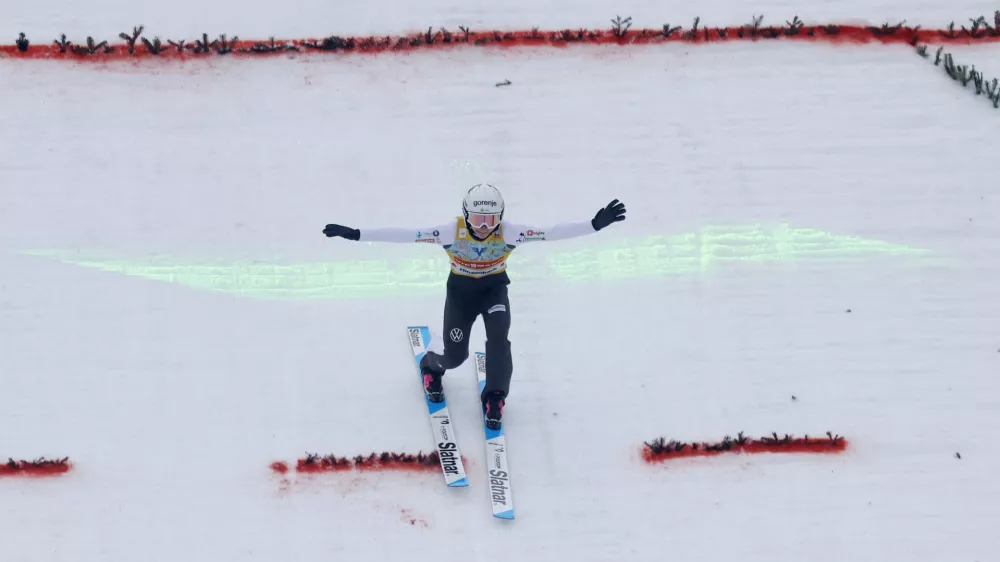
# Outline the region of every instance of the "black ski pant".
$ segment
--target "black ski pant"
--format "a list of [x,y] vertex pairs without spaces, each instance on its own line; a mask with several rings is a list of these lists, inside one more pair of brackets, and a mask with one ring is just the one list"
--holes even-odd
[[483,317],[486,334],[486,383],[481,396],[482,400],[490,393],[499,392],[504,399],[508,395],[512,372],[511,344],[508,338],[510,323],[510,305],[508,295],[506,274],[496,281],[489,279],[456,279],[453,274],[449,279],[444,309],[443,337],[444,343],[443,354],[429,352],[424,356],[423,367],[442,374],[463,364],[469,358],[469,338],[472,326],[479,316]]

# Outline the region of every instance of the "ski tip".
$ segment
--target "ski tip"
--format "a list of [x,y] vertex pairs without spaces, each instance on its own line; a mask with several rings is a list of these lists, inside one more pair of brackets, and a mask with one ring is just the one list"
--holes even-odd
[[501,519],[508,520],[514,520],[514,510],[513,509],[498,513],[494,513],[494,517]]
[[469,485],[468,480],[466,477],[464,477],[448,484],[448,487],[466,487]]

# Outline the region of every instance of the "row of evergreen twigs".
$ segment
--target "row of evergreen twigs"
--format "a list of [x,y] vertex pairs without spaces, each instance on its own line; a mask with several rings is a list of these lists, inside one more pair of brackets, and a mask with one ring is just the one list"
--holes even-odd
[[721,442],[712,443],[698,442],[683,442],[661,437],[649,442],[644,443],[643,455],[646,460],[651,462],[671,458],[710,455],[728,453],[787,452],[808,453],[842,452],[848,443],[844,437],[828,432],[826,438],[795,437],[787,434],[780,436],[776,433],[756,439],[739,432],[735,438],[726,435]]
[[7,462],[0,464],[0,476],[26,474],[33,475],[56,474],[68,471],[70,466],[68,457],[50,460],[43,457],[35,460],[15,460],[9,457]]
[[[952,55],[944,52],[944,46],[937,49],[934,66],[941,66],[948,76],[966,88],[971,84],[977,96],[983,95],[992,102],[994,108],[1000,109],[1000,79],[996,78],[990,79],[985,76],[983,72],[977,71],[974,65],[956,65]],[[924,58],[930,59],[927,45],[918,45],[917,54]]]
[[428,469],[438,467],[440,462],[438,453],[434,451],[430,453],[419,452],[415,454],[386,452],[378,453],[373,452],[368,455],[358,455],[352,458],[340,457],[331,454],[323,456],[315,453],[308,453],[304,459],[299,459],[296,468],[298,472],[317,472],[358,469],[397,468],[419,468]]
[[[402,36],[345,37],[334,35],[318,40],[277,41],[272,37],[267,41],[244,41],[222,34],[212,40],[207,33],[195,41],[150,39],[143,36],[144,25],[118,35],[125,43],[117,46],[88,36],[85,43],[76,44],[63,33],[53,43],[57,53],[81,56],[119,54],[137,55],[141,45],[148,55],[179,54],[212,54],[225,55],[233,53],[260,54],[313,50],[322,51],[370,51],[397,50],[439,44],[563,44],[575,42],[606,43],[632,43],[662,40],[711,41],[733,39],[836,38],[842,34],[858,41],[860,35],[868,34],[870,39],[884,40],[891,37],[905,40],[915,46],[919,40],[937,37],[946,40],[1000,40],[1000,9],[994,15],[992,25],[985,16],[969,18],[970,26],[957,26],[953,21],[947,29],[921,31],[920,26],[905,27],[905,21],[894,25],[870,26],[827,25],[807,26],[797,17],[778,26],[763,26],[763,16],[754,16],[751,22],[735,28],[724,27],[712,28],[700,26],[701,19],[696,17],[690,29],[665,23],[661,28],[633,30],[631,17],[613,19],[611,28],[603,30],[569,29],[542,32],[536,27],[529,32],[473,31],[462,25],[457,33],[442,28],[435,32],[431,26],[425,33]],[[17,51],[28,54],[32,42],[22,32],[15,43]]]

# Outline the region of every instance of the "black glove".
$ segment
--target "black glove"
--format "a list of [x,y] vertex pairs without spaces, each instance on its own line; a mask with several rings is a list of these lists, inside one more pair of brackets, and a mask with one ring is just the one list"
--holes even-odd
[[349,240],[357,241],[360,237],[360,230],[336,224],[329,224],[324,228],[323,233],[328,237],[342,237]]
[[591,223],[596,232],[610,225],[614,222],[619,222],[625,220],[625,214],[626,210],[624,204],[615,199],[604,208],[600,209],[592,220]]

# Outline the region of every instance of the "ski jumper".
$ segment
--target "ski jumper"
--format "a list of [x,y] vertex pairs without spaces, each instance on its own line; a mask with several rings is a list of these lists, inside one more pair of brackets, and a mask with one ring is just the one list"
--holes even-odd
[[360,241],[437,244],[448,253],[451,270],[447,281],[443,323],[444,354],[426,353],[423,359],[432,370],[442,372],[460,366],[469,356],[469,333],[477,317],[483,316],[486,332],[487,379],[482,397],[498,391],[504,399],[508,395],[512,372],[511,344],[508,338],[511,314],[507,288],[510,282],[506,269],[507,258],[515,248],[529,242],[562,240],[596,232],[590,220],[567,223],[542,228],[502,221],[490,235],[482,240],[476,239],[467,227],[464,217],[457,217],[454,221],[429,228],[417,229],[391,227],[387,228],[360,229]]

